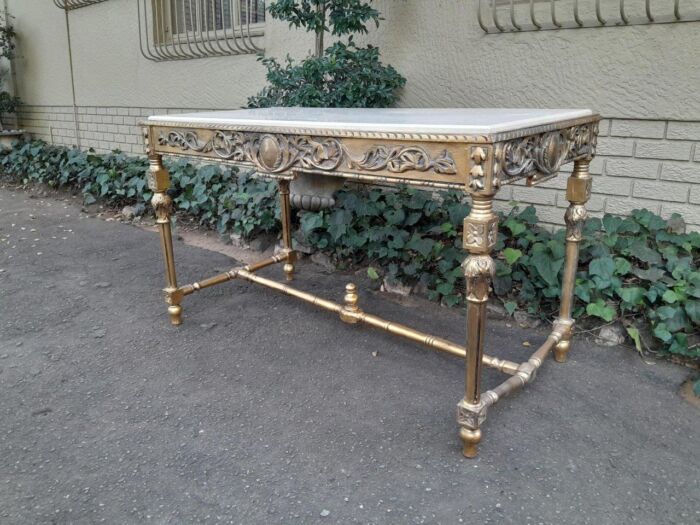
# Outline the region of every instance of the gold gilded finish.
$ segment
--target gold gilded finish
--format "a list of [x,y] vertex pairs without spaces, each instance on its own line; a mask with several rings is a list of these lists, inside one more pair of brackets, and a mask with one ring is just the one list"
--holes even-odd
[[278,183],[280,198],[281,215],[283,242],[284,252],[286,256],[286,262],[283,267],[287,281],[292,281],[294,272],[294,264],[297,258],[296,253],[292,249],[291,224],[290,186],[289,180],[279,180]]
[[150,188],[154,193],[151,203],[155,211],[156,219],[160,232],[161,245],[166,272],[166,287],[164,291],[172,325],[180,325],[182,321],[182,308],[179,304],[183,296],[178,291],[174,259],[170,218],[172,199],[165,193],[169,186],[169,174],[162,165],[161,155],[149,155],[149,162],[148,183]]
[[489,254],[495,245],[498,231],[498,220],[493,211],[493,193],[473,193],[471,213],[464,219],[464,245],[470,254],[462,265],[466,282],[467,320],[466,377],[465,396],[458,406],[458,423],[460,427],[460,436],[463,442],[463,452],[466,457],[474,457],[477,452],[477,446],[481,438],[480,424],[485,419],[485,408],[481,405],[480,392],[481,368],[483,357],[486,315],[486,304],[488,300],[490,284],[495,274],[495,263]]
[[565,214],[565,219],[567,231],[566,244],[566,255],[562,287],[559,316],[556,323],[562,330],[561,340],[557,342],[554,352],[554,357],[557,362],[565,362],[570,348],[574,322],[572,315],[576,274],[578,265],[579,249],[579,244],[582,239],[583,227],[587,216],[587,212],[584,206],[591,194],[592,179],[589,173],[590,159],[581,159],[575,161],[573,172],[567,183],[567,198],[570,204]]
[[[152,201],[160,234],[166,273],[165,298],[173,325],[181,322],[183,298],[202,289],[238,279],[268,287],[336,314],[347,324],[365,324],[465,360],[465,392],[457,407],[457,420],[465,457],[475,457],[482,437],[482,429],[489,407],[532,382],[551,351],[557,361],[565,361],[573,333],[573,296],[580,243],[587,214],[585,207],[591,193],[590,161],[595,154],[599,117],[595,115],[567,121],[481,136],[398,133],[278,127],[212,126],[190,123],[148,121],[144,136],[150,161],[148,184],[154,193]],[[458,189],[471,195],[473,208],[464,222],[463,245],[469,254],[462,266],[466,282],[467,338],[465,346],[362,311],[355,284],[347,284],[341,305],[254,273],[270,265],[281,263],[287,280],[292,281],[298,254],[292,249],[290,182],[301,174],[311,174],[375,184],[423,186],[434,189]],[[496,266],[490,255],[498,238],[498,219],[493,210],[493,199],[500,186],[524,179],[532,185],[556,176],[562,164],[574,162],[573,172],[567,183],[566,252],[560,311],[549,336],[525,362],[517,363],[484,354],[486,307]],[[169,177],[161,162],[161,154],[191,156],[257,168],[261,175],[277,179],[279,185],[283,248],[276,256],[179,287],[176,280],[170,219],[172,202],[168,195]],[[481,374],[484,365],[509,375],[501,384],[481,392]]]
[[360,320],[358,314],[362,313],[358,305],[359,298],[357,292],[356,284],[350,283],[346,285],[346,293],[344,297],[344,302],[345,304],[343,308],[340,312],[340,317],[343,322],[350,324],[357,324]]

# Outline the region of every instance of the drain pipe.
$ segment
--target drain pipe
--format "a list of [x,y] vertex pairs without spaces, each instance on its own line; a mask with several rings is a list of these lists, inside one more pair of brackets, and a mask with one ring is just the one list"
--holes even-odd
[[76,101],[76,95],[72,51],[69,20],[68,9],[64,7],[65,20],[67,40],[70,73],[72,96],[72,101],[76,139],[76,146],[80,149],[81,147],[80,130],[78,118],[78,111]]

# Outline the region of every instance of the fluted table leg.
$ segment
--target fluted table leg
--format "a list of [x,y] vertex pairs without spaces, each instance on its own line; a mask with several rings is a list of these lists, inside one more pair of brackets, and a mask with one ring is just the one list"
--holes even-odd
[[282,268],[286,276],[287,281],[292,281],[295,267],[296,255],[292,248],[291,223],[290,188],[290,182],[287,180],[280,180],[278,184],[280,197],[281,218],[282,228],[282,236],[283,246],[287,256],[286,262]]
[[170,217],[172,208],[172,199],[166,193],[170,184],[168,171],[163,167],[161,155],[149,155],[148,186],[154,192],[151,203],[155,211],[156,220],[160,233],[161,245],[164,258],[166,278],[165,298],[168,305],[168,312],[173,325],[181,324],[182,307],[180,305],[182,294],[178,289],[176,275],[174,258]]
[[486,308],[491,282],[495,272],[495,264],[490,254],[496,242],[498,231],[498,220],[492,209],[493,194],[473,194],[472,199],[472,207],[471,212],[464,222],[464,246],[470,254],[462,265],[466,281],[467,323],[466,367],[466,380],[465,395],[458,405],[458,423],[460,427],[460,437],[463,442],[463,454],[467,457],[475,457],[477,453],[477,445],[481,439],[480,426],[485,417],[486,409],[481,400],[481,373],[485,332]]
[[567,232],[566,243],[566,256],[561,295],[560,312],[555,324],[564,335],[554,349],[554,357],[557,362],[565,362],[570,346],[574,322],[572,315],[576,275],[579,256],[579,245],[582,239],[583,226],[587,217],[585,204],[590,198],[592,181],[589,171],[590,160],[585,159],[575,161],[573,172],[567,183],[567,199],[570,203],[565,214]]

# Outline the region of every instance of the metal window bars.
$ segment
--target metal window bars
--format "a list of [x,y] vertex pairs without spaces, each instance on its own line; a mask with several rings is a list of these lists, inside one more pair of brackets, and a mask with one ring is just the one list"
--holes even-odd
[[98,3],[106,1],[104,0],[53,0],[56,6],[67,11],[84,7]]
[[256,53],[264,50],[260,46],[260,38],[263,34],[265,15],[265,0],[137,0],[140,48],[142,54],[146,59],[154,61],[185,60],[198,58]]
[[680,0],[477,0],[477,21],[482,30],[488,34],[601,27],[622,27],[626,26],[691,22],[700,22],[700,0],[683,0],[683,8]]

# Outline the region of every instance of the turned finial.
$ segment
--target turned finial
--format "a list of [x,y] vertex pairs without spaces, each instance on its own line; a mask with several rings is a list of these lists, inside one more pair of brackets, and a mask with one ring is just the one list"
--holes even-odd
[[359,321],[357,314],[361,312],[360,308],[358,306],[359,297],[357,293],[357,289],[356,285],[352,283],[348,283],[345,288],[344,305],[340,312],[340,317],[342,321],[353,325]]

